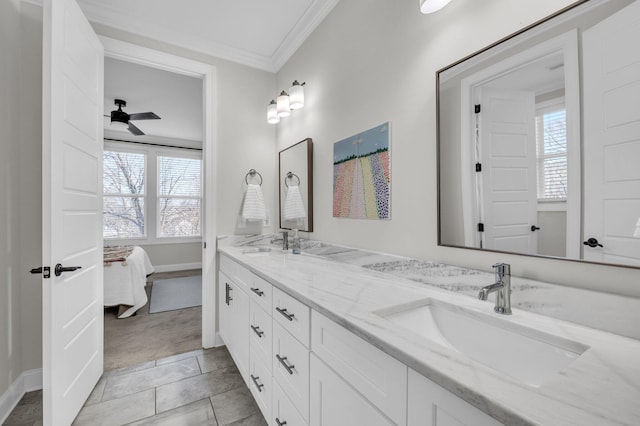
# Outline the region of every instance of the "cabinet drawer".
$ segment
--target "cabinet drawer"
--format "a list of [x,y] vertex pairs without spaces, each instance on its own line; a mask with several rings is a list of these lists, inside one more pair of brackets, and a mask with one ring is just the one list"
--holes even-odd
[[265,280],[250,272],[245,270],[247,274],[240,274],[248,286],[252,300],[256,301],[265,311],[270,312],[272,304],[272,285]]
[[272,386],[273,390],[272,401],[273,401],[272,408],[272,418],[269,423],[272,426],[280,426],[284,425],[289,426],[307,426],[307,424],[298,412],[297,410],[275,380],[274,379]]
[[252,357],[250,361],[250,373],[248,382],[248,386],[258,405],[263,415],[267,420],[271,418],[272,399],[272,380],[271,373],[262,359]]
[[224,255],[220,255],[219,270],[225,274],[229,279],[233,279],[236,274],[236,269],[241,266],[235,262]]
[[274,380],[277,381],[302,416],[305,421],[308,421],[309,399],[309,354],[308,350],[282,327],[278,323],[273,323],[273,357],[272,359]]
[[[250,337],[250,343],[252,350],[251,356],[257,356],[264,360],[270,371],[271,369],[272,345],[272,317],[260,307],[253,299],[250,304],[250,316],[249,325],[250,329],[249,333]],[[255,346],[255,355],[253,350]]]
[[375,406],[396,423],[401,424],[406,424],[407,372],[407,367],[403,364],[317,312],[313,310],[312,319],[311,348],[313,352]]
[[275,321],[288,331],[306,347],[309,348],[310,320],[310,308],[277,288],[273,288],[273,306],[272,315]]

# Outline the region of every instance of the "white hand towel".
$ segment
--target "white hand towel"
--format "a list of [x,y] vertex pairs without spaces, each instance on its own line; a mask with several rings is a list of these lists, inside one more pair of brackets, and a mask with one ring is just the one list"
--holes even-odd
[[260,185],[254,184],[248,184],[247,190],[245,196],[242,213],[242,218],[248,221],[257,220],[267,220],[266,208],[262,191]]
[[306,217],[306,211],[303,202],[301,194],[298,185],[294,186],[288,186],[285,196],[285,200],[283,210],[283,215],[285,220],[290,220],[304,218]]

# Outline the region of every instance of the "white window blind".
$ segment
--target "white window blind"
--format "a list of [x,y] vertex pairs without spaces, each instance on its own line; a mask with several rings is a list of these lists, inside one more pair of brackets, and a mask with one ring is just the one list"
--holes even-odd
[[158,237],[193,237],[201,235],[201,200],[202,196],[201,185],[201,159],[158,155]]
[[104,238],[140,238],[145,236],[145,169],[146,157],[144,153],[117,151],[103,151],[103,191],[104,195],[103,212],[103,232]]
[[543,108],[539,108],[536,118],[537,162],[538,200],[567,200],[567,154],[566,111],[563,104],[557,103]]

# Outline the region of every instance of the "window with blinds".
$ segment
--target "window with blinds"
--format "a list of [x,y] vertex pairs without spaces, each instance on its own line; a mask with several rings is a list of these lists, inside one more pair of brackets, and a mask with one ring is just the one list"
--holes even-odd
[[201,235],[201,159],[158,155],[158,237],[192,237]]
[[103,234],[105,238],[140,238],[145,236],[145,172],[146,154],[138,152],[112,151],[103,151],[103,192],[104,196],[103,209]]
[[567,199],[567,149],[566,112],[563,100],[557,100],[551,104],[538,108],[536,116],[537,166],[537,187],[538,199],[542,201],[562,201]]

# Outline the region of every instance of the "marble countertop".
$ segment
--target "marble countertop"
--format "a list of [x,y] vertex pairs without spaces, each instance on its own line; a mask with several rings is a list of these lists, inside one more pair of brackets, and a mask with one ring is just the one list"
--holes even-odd
[[[265,245],[269,241],[260,237],[220,239],[218,249],[265,279],[397,359],[454,394],[507,425],[639,425],[640,419],[640,341],[532,312],[538,304],[523,301],[525,310],[515,302],[512,316],[503,316],[493,313],[492,304],[467,295],[475,295],[480,287],[492,282],[493,275],[485,272],[314,242],[306,242],[302,255],[285,254],[278,250],[259,256],[244,253],[248,245]],[[528,385],[473,360],[456,350],[432,343],[409,330],[394,324],[376,313],[394,306],[412,303],[428,298],[441,301],[495,320],[576,342],[589,348],[582,355],[563,370],[549,377],[538,387]],[[514,294],[541,285],[523,280],[515,283]]]

